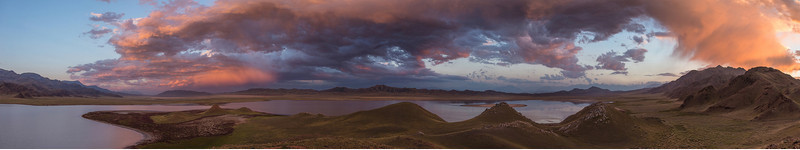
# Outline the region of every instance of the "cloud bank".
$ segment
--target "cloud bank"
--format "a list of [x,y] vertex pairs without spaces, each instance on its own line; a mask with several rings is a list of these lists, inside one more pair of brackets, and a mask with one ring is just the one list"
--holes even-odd
[[625,64],[624,62],[628,62],[632,61],[636,63],[644,61],[645,57],[644,54],[648,51],[645,49],[638,48],[636,49],[630,49],[620,55],[616,52],[612,51],[600,55],[596,60],[599,64],[595,67],[599,69],[604,69],[616,71],[616,72],[612,74],[627,74]]
[[647,15],[653,18],[669,30],[678,42],[675,54],[684,57],[715,64],[726,64],[731,66],[748,68],[758,66],[770,66],[785,71],[799,70],[796,60],[779,41],[775,34],[776,30],[775,25],[787,22],[791,18],[797,21],[800,12],[790,9],[800,6],[795,0],[730,1],[726,0],[711,0],[695,1],[667,0],[665,1],[644,1]]
[[[791,70],[795,63],[789,53],[782,53],[769,22],[779,17],[759,16],[762,7],[797,6],[794,2],[762,2],[758,5],[720,0],[699,1],[585,0],[542,0],[538,1],[510,0],[489,1],[481,0],[414,0],[404,1],[336,0],[326,1],[306,0],[218,1],[208,7],[186,0],[176,0],[160,4],[148,17],[122,20],[123,14],[112,13],[96,14],[90,20],[106,22],[117,29],[108,42],[122,56],[117,59],[102,60],[69,68],[72,78],[88,83],[120,88],[145,87],[179,88],[186,87],[202,87],[261,86],[279,82],[330,82],[344,84],[367,82],[375,83],[396,82],[436,82],[469,80],[465,77],[444,75],[431,71],[425,64],[439,64],[463,57],[475,62],[500,65],[523,64],[537,64],[562,70],[560,74],[551,75],[546,79],[583,78],[586,70],[597,68],[625,72],[624,62],[630,61],[637,62],[644,61],[645,49],[631,49],[621,55],[609,54],[602,59],[598,58],[599,67],[579,63],[576,54],[583,49],[574,43],[603,41],[620,32],[645,33],[645,26],[632,21],[637,18],[652,17],[669,30],[678,40],[677,55],[711,63],[724,63],[732,65],[769,65]],[[787,7],[778,12],[796,12],[796,7]],[[721,56],[710,54],[724,52]],[[744,21],[739,18],[756,19]],[[760,55],[746,54],[756,52]]]

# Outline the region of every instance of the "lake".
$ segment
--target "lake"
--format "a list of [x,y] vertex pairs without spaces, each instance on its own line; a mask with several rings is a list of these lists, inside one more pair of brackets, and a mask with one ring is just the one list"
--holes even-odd
[[[11,104],[0,104],[0,148],[22,148],[26,149],[53,148],[122,148],[133,144],[142,139],[143,135],[129,129],[81,118],[83,114],[94,111],[115,110],[177,111],[209,108],[209,106],[189,105],[83,105],[61,106],[35,106]],[[472,104],[494,104],[500,101],[361,101],[357,100],[349,101],[284,100],[273,100],[258,102],[232,103],[220,105],[224,108],[231,108],[248,107],[255,111],[288,115],[304,112],[322,114],[332,116],[343,115],[359,111],[373,109],[400,102],[413,102],[434,113],[449,122],[454,122],[466,120],[476,116],[488,107],[467,107],[461,105]],[[527,117],[538,123],[556,123],[590,104],[553,101],[529,100],[519,100],[517,101],[504,101],[510,104],[525,104],[527,107],[516,107],[515,109]]]

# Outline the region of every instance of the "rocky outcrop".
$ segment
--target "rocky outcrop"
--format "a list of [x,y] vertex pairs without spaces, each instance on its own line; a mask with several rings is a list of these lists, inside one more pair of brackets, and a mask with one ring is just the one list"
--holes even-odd
[[720,89],[724,86],[727,85],[730,80],[737,76],[744,74],[746,70],[742,68],[737,68],[717,66],[718,67],[708,68],[700,71],[694,70],[687,73],[676,80],[655,88],[648,90],[649,93],[662,93],[671,98],[684,98],[695,93],[700,90],[710,86],[714,87],[716,89]]
[[757,67],[749,70],[742,75],[737,76],[729,81],[726,85],[720,86],[708,86],[682,99],[684,101],[680,108],[687,109],[695,109],[711,113],[737,113],[737,116],[746,117],[753,120],[767,120],[787,118],[795,118],[800,117],[800,107],[796,101],[800,96],[800,81],[775,69],[764,67]]
[[[156,123],[151,117],[171,114],[164,112],[125,111],[100,111],[92,112],[82,115],[82,117],[93,120],[129,127],[146,133],[151,137],[139,142],[135,145],[127,148],[136,148],[136,146],[141,145],[159,142],[170,142],[183,139],[188,139],[198,137],[204,137],[224,135],[232,133],[235,125],[243,123],[250,117],[269,115],[264,113],[257,112],[249,113],[241,113],[240,110],[250,110],[246,108],[242,108],[234,110],[220,108],[216,105],[206,111],[198,110],[193,110],[177,112],[172,113],[189,114],[193,114],[204,115],[201,117],[183,122],[173,123]],[[214,111],[213,115],[203,114]]]

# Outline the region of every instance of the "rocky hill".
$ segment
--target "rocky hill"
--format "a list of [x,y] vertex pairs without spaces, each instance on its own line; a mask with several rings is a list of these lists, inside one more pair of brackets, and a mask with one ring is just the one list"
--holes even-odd
[[62,81],[46,78],[34,73],[26,73],[18,74],[12,71],[0,69],[0,83],[4,87],[0,87],[0,94],[9,95],[15,95],[15,97],[25,98],[45,96],[89,97],[98,97],[102,96],[117,97],[122,97],[114,93],[104,92],[105,91],[110,91],[98,87],[94,88],[89,88],[82,84],[74,84],[78,81]]
[[706,87],[711,86],[718,89],[726,85],[732,79],[737,76],[744,74],[746,70],[742,68],[738,68],[717,66],[718,67],[708,68],[700,71],[694,70],[687,73],[676,80],[650,90],[647,92],[654,93],[663,93],[667,96],[671,98],[683,98],[696,92]]
[[208,96],[213,95],[212,93],[195,91],[185,90],[170,90],[158,94],[154,96],[163,97],[185,97],[204,96]]
[[528,123],[537,124],[531,120],[515,110],[515,109],[505,102],[500,103],[496,104],[490,108],[487,109],[483,112],[477,116],[467,121],[474,121],[488,123],[501,123],[519,121],[523,121]]
[[[572,137],[594,144],[617,145],[624,145],[630,142],[638,142],[644,140],[641,138],[647,138],[648,134],[663,132],[666,127],[657,119],[648,120],[634,117],[627,114],[623,111],[606,103],[598,102],[584,108],[575,114],[568,117],[561,122],[557,131],[565,136]],[[654,135],[649,135],[651,137]]]
[[713,113],[729,113],[755,120],[765,120],[787,118],[795,118],[800,117],[800,106],[797,105],[800,98],[800,81],[776,69],[764,67],[755,67],[732,79],[722,86],[716,86],[708,85],[690,95],[682,98],[683,102],[681,108],[688,110],[696,110]]
[[402,102],[383,107],[378,109],[358,112],[344,116],[334,121],[344,124],[352,124],[352,123],[368,125],[377,123],[378,124],[382,123],[396,125],[401,125],[405,127],[422,127],[433,124],[441,123],[445,123],[445,121],[437,115],[426,110],[420,106],[410,102]]
[[[342,116],[328,116],[303,113],[285,117],[276,117],[256,119],[242,127],[249,131],[259,131],[255,134],[238,134],[234,132],[231,136],[259,136],[262,142],[227,144],[216,148],[598,148],[621,147],[639,147],[639,144],[660,140],[661,133],[670,128],[657,121],[633,117],[610,105],[599,103],[591,105],[559,124],[538,124],[525,117],[506,103],[498,103],[474,118],[459,122],[445,122],[436,115],[413,103],[403,102],[372,110],[358,112]],[[282,139],[291,136],[289,142]]]

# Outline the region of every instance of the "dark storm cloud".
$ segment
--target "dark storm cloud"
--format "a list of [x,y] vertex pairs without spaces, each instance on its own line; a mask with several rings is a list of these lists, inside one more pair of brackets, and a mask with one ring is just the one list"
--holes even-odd
[[623,53],[622,55],[618,55],[618,53],[613,51],[602,54],[596,59],[598,63],[597,69],[604,69],[617,71],[611,74],[627,74],[625,64],[624,62],[630,62],[632,59],[634,63],[644,61],[645,57],[644,54],[648,51],[645,49],[638,48],[636,49],[630,49]]
[[[209,8],[190,1],[181,0],[167,2],[145,18],[134,20],[118,20],[124,15],[111,12],[95,15],[91,20],[108,22],[121,31],[108,40],[122,57],[107,63],[86,64],[70,68],[74,78],[104,82],[118,82],[130,80],[160,81],[164,85],[191,85],[192,81],[183,82],[181,78],[190,78],[210,71],[229,67],[261,70],[278,81],[289,80],[326,80],[371,79],[418,80],[434,78],[445,80],[459,80],[452,77],[439,74],[427,69],[425,63],[439,64],[464,57],[477,62],[504,65],[525,63],[563,69],[561,73],[552,77],[575,78],[586,76],[584,71],[594,67],[578,64],[576,54],[583,49],[574,45],[577,40],[601,41],[621,31],[644,32],[644,26],[631,22],[632,18],[640,16],[643,12],[638,2],[625,0],[524,1],[520,0],[490,1],[475,0],[459,1],[309,1],[219,1]],[[186,59],[188,54],[195,57],[199,53],[216,54],[203,60],[216,63],[194,62],[200,58]],[[179,72],[161,72],[149,70],[163,70],[168,68],[191,71]],[[127,68],[129,71],[113,71],[102,68]],[[172,63],[203,64],[199,69],[191,65],[181,65]],[[486,45],[487,41],[502,43],[495,45]],[[167,60],[157,64],[151,60]],[[141,71],[149,74],[132,73]]]
[[641,44],[645,41],[644,38],[638,35],[636,35],[632,37],[632,40],[638,44]]
[[644,61],[645,57],[644,55],[647,51],[647,50],[642,48],[638,48],[636,49],[631,49],[627,50],[624,54],[624,56],[633,60],[635,61],[633,62],[640,62]]
[[665,32],[651,32],[653,33],[648,33],[647,36],[649,37],[651,37],[662,38],[675,36],[671,34],[673,33]]
[[[581,78],[586,76],[585,71],[596,67],[578,63],[577,53],[585,49],[574,43],[603,41],[620,32],[645,33],[645,26],[631,21],[641,17],[651,17],[668,28],[678,38],[680,55],[698,50],[697,56],[686,56],[717,63],[727,61],[712,57],[709,48],[697,43],[713,43],[726,40],[717,37],[687,36],[704,29],[684,28],[704,19],[724,16],[675,11],[709,7],[719,4],[728,8],[740,8],[738,3],[723,1],[652,1],[630,0],[500,0],[496,1],[476,0],[418,0],[396,1],[356,0],[345,1],[289,0],[234,0],[218,1],[210,6],[203,6],[189,0],[175,0],[162,3],[145,18],[120,20],[123,14],[110,13],[96,14],[91,20],[107,22],[118,30],[108,41],[121,56],[112,63],[96,63],[80,65],[69,69],[75,79],[94,80],[102,84],[126,83],[132,80],[179,87],[196,85],[211,74],[222,74],[219,79],[239,83],[283,82],[290,80],[319,80],[342,82],[357,79],[380,81],[384,79],[401,80],[459,80],[429,70],[427,64],[439,64],[462,58],[476,62],[506,66],[516,64],[536,64],[561,70],[560,74],[552,75],[567,78]],[[597,69],[626,70],[623,62],[644,60],[642,49],[617,55],[601,55]],[[166,69],[187,70],[175,72],[154,72],[147,74],[125,73]],[[747,30],[749,26],[734,26],[718,32]],[[749,37],[732,32],[719,37]],[[121,68],[128,71],[102,69],[106,67]],[[752,24],[760,25],[769,21],[759,20]],[[744,53],[730,53],[737,56],[750,56]],[[760,18],[747,13],[748,18]],[[741,5],[748,11],[752,6]],[[742,25],[743,21],[729,23]],[[154,1],[143,1],[150,5]]]
[[626,62],[629,61],[626,57],[622,55],[618,55],[618,54],[619,53],[611,51],[613,52],[608,52],[600,55],[599,57],[595,60],[599,62],[597,67],[598,69],[619,70],[626,70],[625,64],[622,62]]

